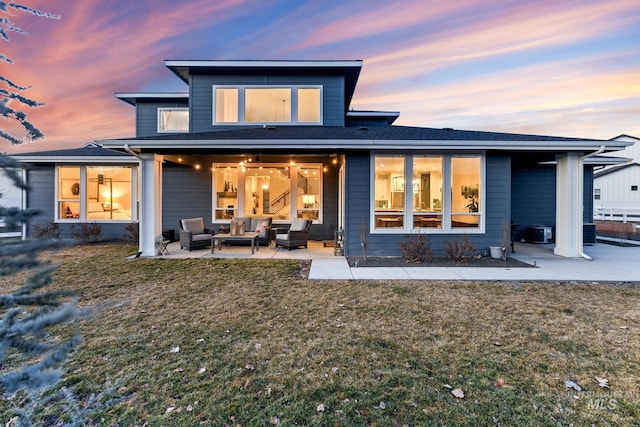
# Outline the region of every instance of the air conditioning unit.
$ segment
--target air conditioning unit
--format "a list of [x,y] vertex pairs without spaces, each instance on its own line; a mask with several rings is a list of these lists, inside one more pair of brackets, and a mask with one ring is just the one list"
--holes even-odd
[[534,243],[549,243],[552,239],[552,227],[548,226],[538,225],[528,226],[527,233],[527,241]]

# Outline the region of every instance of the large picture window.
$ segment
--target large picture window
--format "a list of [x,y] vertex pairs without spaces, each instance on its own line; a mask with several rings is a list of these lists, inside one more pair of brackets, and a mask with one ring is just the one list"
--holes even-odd
[[281,87],[255,86],[237,87],[217,86],[212,89],[214,98],[213,105],[215,110],[213,116],[213,124],[313,124],[322,124],[322,88],[318,86],[293,86]]
[[445,232],[470,232],[482,230],[484,160],[483,156],[477,155],[456,156],[452,155],[375,155],[373,159],[372,196],[372,231],[381,233],[414,232],[436,233]]
[[213,164],[214,212],[214,222],[225,222],[236,216],[271,216],[274,222],[288,222],[295,218],[312,219],[314,223],[322,223],[322,164],[301,164],[297,165],[279,164],[260,164],[253,163],[249,165]]
[[137,168],[128,166],[58,166],[57,171],[57,210],[56,219],[61,220],[94,221],[129,221],[137,219]]

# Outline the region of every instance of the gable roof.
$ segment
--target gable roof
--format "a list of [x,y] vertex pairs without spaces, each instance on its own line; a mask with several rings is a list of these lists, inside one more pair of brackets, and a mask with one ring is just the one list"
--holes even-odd
[[627,146],[629,142],[547,136],[461,130],[399,126],[346,127],[315,126],[263,126],[198,133],[185,133],[126,139],[103,140],[98,142],[108,147],[121,147],[126,144],[139,149],[196,148],[219,149],[225,148],[248,149],[282,148],[303,150],[324,149],[433,149],[447,150],[482,149],[511,150],[568,151],[594,151],[604,145],[606,151],[619,150]]

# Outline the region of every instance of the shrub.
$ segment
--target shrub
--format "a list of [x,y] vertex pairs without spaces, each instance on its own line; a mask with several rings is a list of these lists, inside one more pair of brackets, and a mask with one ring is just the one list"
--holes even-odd
[[427,236],[421,234],[419,235],[410,237],[410,238],[404,241],[400,242],[400,247],[402,256],[408,263],[423,263],[427,261],[432,261],[434,254],[430,247],[430,243]]
[[448,258],[452,260],[457,263],[466,263],[468,258],[476,254],[476,248],[472,245],[469,237],[465,237],[461,242],[458,238],[452,241],[445,241],[444,251]]
[[36,238],[41,239],[59,239],[60,235],[60,230],[58,224],[54,222],[50,222],[42,224],[35,224],[33,227],[33,231],[32,235]]
[[72,237],[84,243],[94,243],[98,241],[102,233],[102,229],[100,225],[94,222],[95,223],[81,223],[78,230],[74,224],[71,231]]
[[137,223],[129,223],[124,227],[127,234],[124,235],[125,239],[129,244],[136,245],[139,243],[139,224]]

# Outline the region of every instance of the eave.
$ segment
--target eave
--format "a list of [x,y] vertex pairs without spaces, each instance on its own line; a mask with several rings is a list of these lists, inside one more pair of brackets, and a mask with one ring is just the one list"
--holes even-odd
[[[447,151],[490,150],[505,151],[582,152],[590,152],[598,150],[605,143],[601,140],[537,141],[506,140],[502,141],[470,140],[388,140],[366,139],[285,139],[278,140],[270,139],[235,140],[229,139],[170,140],[162,139],[119,139],[99,141],[103,146],[109,148],[120,148],[127,145],[133,150],[200,149],[220,150],[227,149],[275,149],[305,151],[330,149],[339,150],[429,150]],[[617,151],[623,149],[627,144],[611,141],[606,146],[606,151]]]

